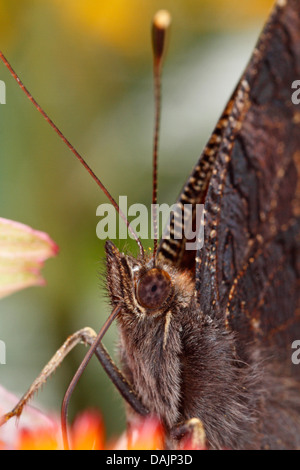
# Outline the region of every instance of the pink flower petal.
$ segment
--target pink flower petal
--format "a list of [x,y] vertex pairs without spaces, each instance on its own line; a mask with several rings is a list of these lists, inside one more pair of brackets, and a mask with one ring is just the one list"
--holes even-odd
[[[35,408],[30,406],[26,406],[21,417],[21,423],[17,423],[16,419],[12,419],[2,426],[0,426],[0,443],[2,443],[2,448],[7,449],[14,449],[17,443],[18,435],[21,429],[25,428],[33,431],[39,428],[51,428],[55,433],[59,425],[59,421],[39,411]],[[11,411],[17,403],[19,399],[13,394],[9,392],[0,385],[0,416],[7,412]]]
[[40,275],[40,271],[43,266],[45,260],[58,254],[58,247],[46,233],[35,230],[21,223],[0,218],[0,298],[10,294],[18,290],[31,286],[45,284],[44,278]]

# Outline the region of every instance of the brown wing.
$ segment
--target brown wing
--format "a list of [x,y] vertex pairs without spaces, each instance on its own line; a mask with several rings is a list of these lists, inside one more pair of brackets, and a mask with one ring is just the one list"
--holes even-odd
[[[195,265],[196,252],[191,250],[186,252],[186,239],[181,237],[176,240],[176,231],[182,233],[183,218],[181,217],[180,210],[183,205],[190,204],[194,205],[190,216],[193,221],[192,225],[195,229],[195,204],[204,204],[210,180],[216,164],[216,160],[220,152],[224,151],[224,141],[229,134],[231,142],[232,142],[236,133],[236,123],[247,110],[247,91],[243,89],[244,82],[243,77],[238,84],[221,117],[211,137],[183,188],[176,203],[180,215],[176,214],[172,216],[160,242],[157,253],[157,258],[161,260],[186,269],[190,269],[194,271]],[[257,57],[255,52],[250,62],[247,70],[254,68],[254,64],[257,63]],[[275,23],[275,18],[278,13],[274,12],[269,22],[271,28],[271,23]],[[264,43],[265,39],[262,34],[261,42]],[[246,83],[247,89],[251,83]]]
[[293,81],[300,77],[300,2],[296,0],[280,0],[277,4],[262,34],[249,64],[236,90],[233,111],[218,151],[205,199],[205,238],[204,247],[198,254],[196,276],[199,303],[203,313],[222,317],[229,327],[239,332],[241,340],[240,347],[253,336],[263,338],[269,344],[286,351],[288,347],[289,364],[292,340],[300,338],[299,284],[300,270],[300,242],[299,238],[300,218],[300,107],[293,104],[291,100]]
[[[228,125],[235,99],[235,93],[234,93],[219,121],[214,132],[211,137],[193,171],[183,188],[175,205],[176,209],[171,216],[169,225],[167,226],[159,245],[157,253],[157,258],[162,261],[187,269],[195,270],[195,265],[196,251],[192,250],[186,251],[186,238],[180,236],[184,234],[182,227],[184,222],[182,209],[184,205],[191,204],[193,207],[190,216],[192,220],[192,228],[195,229],[196,204],[204,204],[206,194],[216,159],[223,139],[223,135]],[[176,229],[179,233],[179,238],[176,238]],[[177,214],[176,208],[180,209]]]
[[[278,0],[257,44],[252,57],[208,144],[183,189],[177,202],[178,207],[187,203],[198,204],[205,203],[205,231],[204,246],[197,255],[194,251],[185,251],[186,239],[176,240],[173,234],[182,223],[181,217],[173,217],[159,245],[158,258],[176,265],[184,269],[195,269],[196,258],[196,288],[200,307],[205,314],[214,315],[223,318],[227,325],[240,333],[242,350],[243,342],[251,340],[251,335],[264,338],[267,343],[281,346],[290,354],[290,346],[293,339],[300,339],[299,287],[300,263],[299,257],[300,175],[300,107],[293,104],[291,100],[293,81],[300,78],[300,2],[296,0]],[[195,209],[190,215],[194,219]]]

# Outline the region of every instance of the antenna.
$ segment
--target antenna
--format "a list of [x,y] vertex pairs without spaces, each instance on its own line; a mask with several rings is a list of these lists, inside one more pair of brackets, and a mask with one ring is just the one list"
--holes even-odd
[[9,71],[12,76],[17,82],[19,86],[24,92],[29,99],[40,113],[50,125],[75,156],[80,162],[88,172],[107,197],[126,224],[129,231],[133,236],[138,245],[141,257],[144,258],[144,250],[141,242],[138,236],[130,224],[128,220],[125,215],[120,208],[117,203],[103,184],[76,149],[74,147],[66,138],[64,135],[49,117],[45,111],[41,107],[33,97],[26,87],[24,85],[10,64],[1,51],[0,52],[0,58]]
[[154,139],[153,146],[153,189],[152,198],[153,218],[154,240],[154,249],[153,258],[155,263],[157,248],[158,231],[157,222],[157,177],[158,155],[158,148],[160,124],[161,108],[161,75],[165,46],[166,33],[171,23],[171,16],[167,10],[159,10],[155,15],[153,19],[152,28],[153,65],[154,81],[155,109]]

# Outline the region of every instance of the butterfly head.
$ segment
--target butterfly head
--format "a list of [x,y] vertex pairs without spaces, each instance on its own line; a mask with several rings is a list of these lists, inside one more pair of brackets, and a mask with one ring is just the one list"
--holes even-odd
[[107,271],[108,288],[111,299],[114,306],[118,304],[122,307],[123,315],[133,315],[140,318],[160,316],[166,314],[169,310],[173,308],[181,293],[181,285],[180,281],[181,273],[168,265],[155,263],[152,257],[142,259],[138,259],[120,252],[111,241],[106,243]]

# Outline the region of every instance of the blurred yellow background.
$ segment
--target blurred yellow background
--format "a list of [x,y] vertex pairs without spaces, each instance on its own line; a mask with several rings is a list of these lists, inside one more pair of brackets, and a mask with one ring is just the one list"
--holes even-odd
[[[121,195],[127,195],[129,204],[139,202],[151,205],[151,159],[153,124],[152,65],[150,42],[150,21],[157,8],[169,8],[173,20],[163,81],[163,97],[159,167],[159,202],[173,203],[200,153],[249,58],[259,33],[272,5],[272,0],[168,0],[164,1],[112,0],[108,2],[92,0],[0,0],[0,47],[31,92],[69,139],[83,155],[116,199]],[[0,78],[6,82],[6,105],[0,105],[0,216],[16,220],[48,233],[61,248],[58,258],[48,261],[44,271],[47,282],[46,288],[32,288],[2,300],[0,304],[0,339],[7,344],[7,365],[0,365],[0,384],[21,395],[69,334],[84,326],[91,326],[98,332],[109,312],[102,283],[104,243],[96,238],[96,207],[107,200],[17,86],[1,63]],[[92,406],[102,410],[109,435],[119,433],[125,426],[123,407],[119,395],[94,359],[83,376],[71,402],[70,418],[81,409]],[[32,404],[59,413],[63,394],[85,351],[83,347],[77,347]],[[103,341],[115,358],[116,331],[113,327]],[[126,242],[126,250],[137,252],[135,243]],[[151,246],[153,242],[145,241],[145,247]]]

